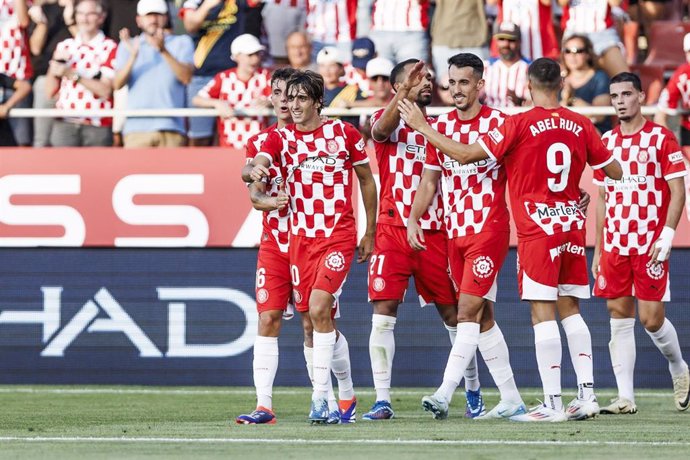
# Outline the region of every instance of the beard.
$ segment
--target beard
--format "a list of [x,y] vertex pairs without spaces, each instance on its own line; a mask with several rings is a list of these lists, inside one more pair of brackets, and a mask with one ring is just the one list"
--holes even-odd
[[417,97],[415,102],[421,107],[426,107],[430,105],[432,101],[433,97],[432,94],[427,95],[423,95],[419,94]]

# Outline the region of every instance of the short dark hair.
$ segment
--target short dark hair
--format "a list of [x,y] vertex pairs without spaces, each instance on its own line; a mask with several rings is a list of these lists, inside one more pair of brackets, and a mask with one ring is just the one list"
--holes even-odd
[[642,84],[641,80],[638,75],[630,72],[621,72],[612,77],[610,81],[610,85],[617,83],[630,82],[637,91],[642,92]]
[[448,63],[449,69],[452,65],[458,68],[471,67],[475,76],[479,79],[483,78],[484,68],[483,60],[474,54],[470,53],[460,53],[455,55],[448,59]]
[[304,71],[295,71],[295,74],[287,81],[286,88],[286,92],[289,96],[294,89],[299,92],[299,89],[303,89],[309,99],[310,99],[319,105],[318,111],[320,112],[324,105],[323,99],[324,97],[324,82],[323,77],[319,74],[309,70]]
[[538,58],[528,67],[528,74],[529,80],[533,87],[543,90],[550,91],[555,91],[559,89],[562,78],[560,65],[555,60],[548,58]]
[[561,58],[566,68],[566,70],[570,70],[565,65],[565,52],[566,50],[565,43],[575,39],[582,41],[587,55],[587,63],[590,68],[595,68],[595,55],[592,42],[588,36],[581,34],[575,34],[568,37],[562,41],[561,50]]
[[273,73],[271,77],[271,85],[275,84],[278,81],[287,81],[291,78],[298,72],[296,69],[289,67],[282,68],[276,69]]
[[417,64],[420,60],[415,58],[411,58],[400,62],[395,65],[392,70],[390,76],[390,81],[392,85],[399,82],[397,78],[402,78],[402,74],[405,67],[410,64]]

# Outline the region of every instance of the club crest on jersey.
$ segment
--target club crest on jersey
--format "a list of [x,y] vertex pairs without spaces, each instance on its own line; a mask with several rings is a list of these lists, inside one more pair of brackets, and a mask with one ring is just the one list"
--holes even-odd
[[385,287],[385,282],[383,278],[379,277],[378,277],[373,280],[373,290],[377,292],[382,292]]
[[327,151],[331,154],[332,154],[336,153],[339,149],[338,143],[335,140],[331,139],[327,141],[326,146]]
[[294,302],[295,304],[299,304],[302,302],[303,298],[301,292],[293,289],[293,296]]
[[487,278],[493,273],[494,269],[494,263],[490,257],[486,256],[479,256],[474,260],[472,269],[475,276],[482,278]]
[[257,291],[256,295],[257,299],[257,302],[262,304],[266,302],[267,301],[269,297],[269,293],[268,292],[265,288],[262,288]]
[[665,272],[663,264],[654,264],[650,260],[646,265],[647,274],[651,279],[658,280],[663,277]]
[[645,150],[640,150],[638,153],[637,158],[638,162],[643,163],[645,163],[649,161],[649,153]]
[[343,254],[339,251],[334,251],[327,255],[325,259],[325,267],[333,271],[338,272],[342,271],[345,267],[345,258]]
[[597,284],[599,288],[599,289],[603,290],[606,288],[607,284],[605,277],[603,275],[599,275],[597,279]]
[[494,128],[494,129],[488,132],[488,134],[494,142],[498,144],[499,143],[504,139],[504,137],[498,129],[499,128]]

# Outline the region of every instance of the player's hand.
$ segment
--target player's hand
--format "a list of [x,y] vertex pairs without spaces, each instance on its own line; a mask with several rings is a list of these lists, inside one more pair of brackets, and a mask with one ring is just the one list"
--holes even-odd
[[425,63],[419,60],[406,76],[401,85],[401,90],[408,91],[422,82],[424,75],[422,71],[425,67]]
[[594,253],[591,266],[591,272],[594,278],[596,284],[599,272],[600,251],[595,250]]
[[230,107],[226,101],[221,100],[217,100],[214,105],[214,107],[218,112],[220,118],[226,119],[231,118],[235,116],[234,110]]
[[262,179],[269,176],[269,169],[262,165],[255,165],[250,173],[250,177],[252,181],[257,182],[264,180]]
[[140,42],[139,37],[131,38],[130,31],[126,28],[121,28],[119,34],[120,42],[124,44],[125,48],[129,51],[131,55],[136,56],[140,48]]
[[581,196],[580,194],[580,199],[577,205],[578,208],[585,216],[589,205],[591,200],[591,196],[584,189],[580,188]]
[[289,198],[282,188],[279,191],[278,195],[274,198],[274,205],[275,209],[280,210],[284,208],[288,205],[289,201]]
[[407,232],[407,237],[409,245],[415,250],[426,250],[425,241],[423,231],[419,226],[418,222],[408,219]]
[[675,232],[675,230],[669,227],[664,226],[658,239],[652,244],[648,253],[653,264],[657,265],[667,260],[670,254],[672,246],[672,242]]
[[518,107],[522,106],[525,100],[524,98],[520,98],[516,93],[514,90],[509,89],[506,94],[507,98],[511,101],[514,106]]
[[408,126],[415,130],[419,131],[426,124],[426,120],[420,108],[416,104],[405,99],[398,101],[398,109],[402,118]]
[[358,248],[358,255],[357,262],[362,263],[368,260],[374,248],[374,234],[365,234],[360,241]]

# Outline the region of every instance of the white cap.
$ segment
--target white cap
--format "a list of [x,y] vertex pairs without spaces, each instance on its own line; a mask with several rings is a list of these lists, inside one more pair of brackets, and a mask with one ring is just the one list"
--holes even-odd
[[382,76],[389,77],[392,71],[394,66],[392,62],[385,58],[377,57],[372,59],[367,63],[366,68],[366,75],[369,79],[378,76]]
[[322,48],[317,55],[316,62],[318,64],[328,64],[335,63],[343,65],[345,62],[342,57],[338,49],[330,46],[325,46],[327,47]]
[[690,33],[689,33],[684,36],[683,44],[683,48],[685,52],[686,52],[690,51]]
[[235,56],[239,54],[243,54],[250,55],[264,50],[265,48],[256,37],[250,34],[242,34],[235,38],[231,44],[231,55]]
[[137,4],[137,16],[144,16],[153,13],[159,14],[163,14],[163,15],[168,13],[168,6],[165,0],[139,0]]

